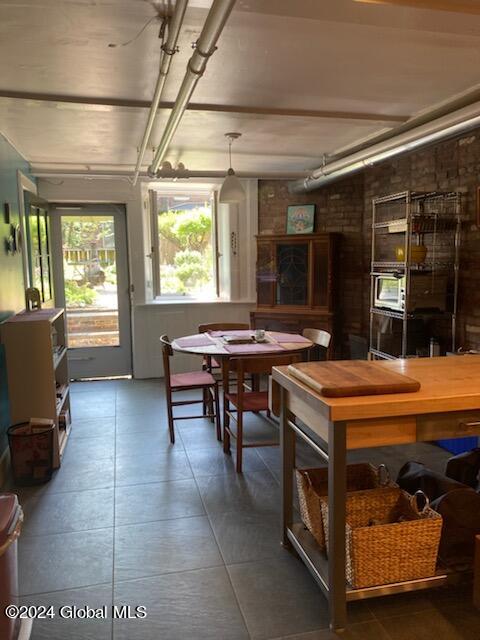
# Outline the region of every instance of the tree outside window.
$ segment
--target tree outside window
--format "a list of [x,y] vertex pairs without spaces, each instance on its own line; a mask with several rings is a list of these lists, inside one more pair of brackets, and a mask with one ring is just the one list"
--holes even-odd
[[215,292],[214,279],[212,233],[212,210],[209,193],[199,194],[169,195],[159,194],[158,227],[160,266],[160,295],[180,295],[200,298],[213,297]]

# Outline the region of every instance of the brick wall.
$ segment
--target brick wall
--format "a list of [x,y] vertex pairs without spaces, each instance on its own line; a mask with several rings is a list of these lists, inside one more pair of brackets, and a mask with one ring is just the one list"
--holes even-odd
[[[365,211],[364,216],[364,226],[365,246],[370,246],[371,201],[373,197],[407,189],[422,191],[440,190],[445,191],[465,189],[463,224],[460,258],[460,279],[458,308],[457,343],[467,348],[480,349],[480,229],[476,226],[477,188],[480,184],[480,128],[467,134],[385,162],[369,169],[364,172]],[[363,298],[364,322],[368,315],[368,298]],[[369,276],[365,273],[365,283]]]
[[403,155],[310,193],[291,196],[286,181],[259,181],[259,234],[280,233],[285,232],[286,212],[288,204],[316,203],[316,231],[339,232],[343,234],[340,264],[339,292],[340,306],[343,317],[343,344],[346,348],[347,335],[351,333],[368,336],[370,242],[371,238],[371,198],[409,189],[422,191],[466,189],[464,201],[464,219],[461,251],[459,305],[457,341],[464,347],[480,349],[480,228],[476,226],[477,188],[480,184],[480,128],[470,133],[409,154]]
[[364,267],[363,260],[363,241],[364,180],[363,175],[357,175],[345,181],[341,181],[323,189],[307,194],[293,195],[288,192],[288,185],[287,181],[265,180],[259,181],[259,234],[264,235],[285,233],[287,209],[288,205],[301,204],[316,204],[315,232],[337,232],[343,234],[340,249],[340,268],[337,289],[341,316],[342,334],[341,343],[344,351],[349,333],[363,334],[365,330],[363,323],[363,296],[362,292]]

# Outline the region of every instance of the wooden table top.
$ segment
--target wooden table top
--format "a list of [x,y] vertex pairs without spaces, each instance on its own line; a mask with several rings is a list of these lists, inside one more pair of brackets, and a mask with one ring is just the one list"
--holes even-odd
[[308,404],[330,420],[335,421],[400,416],[468,410],[480,410],[480,355],[463,355],[446,357],[402,359],[391,361],[375,362],[380,367],[400,373],[420,382],[421,386],[420,390],[412,393],[406,393],[338,398],[324,397],[291,374],[286,366],[273,368],[273,379],[283,387],[306,400]]
[[[313,343],[311,341],[304,339],[300,342],[288,342],[285,333],[274,332],[266,331],[266,345],[279,345],[280,349],[272,351],[267,347],[264,351],[256,350],[263,343],[252,343],[255,348],[252,352],[244,351],[240,353],[232,353],[225,349],[226,345],[221,336],[204,334],[197,334],[176,339],[172,341],[172,348],[178,352],[217,357],[240,357],[252,355],[280,355],[287,352],[295,352],[307,350],[313,347]],[[211,344],[197,346],[193,345],[182,346],[182,340],[197,339],[203,335],[209,337]],[[242,335],[246,331],[223,331],[222,335]],[[292,334],[292,338],[304,338],[296,334]],[[248,332],[253,336],[255,332],[253,330]]]

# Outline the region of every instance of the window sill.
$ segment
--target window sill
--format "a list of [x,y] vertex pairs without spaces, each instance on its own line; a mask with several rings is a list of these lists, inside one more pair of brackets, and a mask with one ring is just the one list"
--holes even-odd
[[189,298],[170,298],[172,299],[155,298],[155,299],[135,306],[157,306],[188,305],[199,305],[234,304],[256,304],[255,300],[230,300],[218,299],[204,300]]

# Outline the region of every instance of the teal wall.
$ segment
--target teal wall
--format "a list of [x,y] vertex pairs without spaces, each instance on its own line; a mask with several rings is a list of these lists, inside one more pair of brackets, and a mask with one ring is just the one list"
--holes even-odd
[[[5,247],[5,240],[9,233],[9,225],[5,224],[4,209],[4,203],[8,203],[10,207],[10,217],[12,222],[19,223],[19,209],[17,179],[17,169],[21,171],[31,178],[29,174],[29,165],[17,152],[4,137],[0,135],[0,322],[12,314],[24,308],[24,288],[22,262],[22,257],[20,252],[13,256],[7,254]],[[3,349],[0,344],[0,457],[7,443],[5,432],[9,424],[8,393]]]

